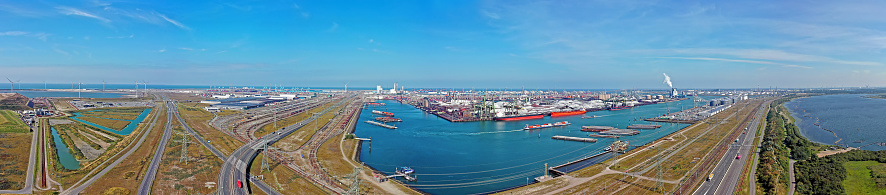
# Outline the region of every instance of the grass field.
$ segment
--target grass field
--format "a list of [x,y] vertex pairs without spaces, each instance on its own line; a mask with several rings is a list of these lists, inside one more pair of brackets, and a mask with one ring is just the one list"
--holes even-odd
[[22,121],[19,119],[18,114],[12,111],[8,110],[0,110],[0,125],[0,133],[21,133],[30,132],[30,128]]
[[851,195],[858,194],[886,194],[886,188],[878,188],[871,174],[872,170],[867,167],[872,166],[881,166],[879,162],[875,161],[850,161],[843,164],[843,165],[847,172],[847,177],[843,181],[843,185],[846,193]]
[[[157,175],[151,192],[157,194],[207,194],[213,192],[215,188],[206,188],[207,182],[216,182],[222,161],[215,156],[201,144],[197,143],[193,137],[188,135],[187,139],[193,143],[187,144],[187,160],[181,162],[182,146],[182,135],[174,134],[168,143],[163,155]],[[185,132],[180,126],[173,127],[173,132]]]
[[197,107],[189,106],[195,104],[179,104],[177,107],[181,116],[189,126],[203,138],[209,140],[212,145],[226,156],[238,148],[244,143],[210,126],[208,123],[215,115]]
[[24,187],[25,176],[27,169],[28,159],[29,159],[31,135],[30,133],[0,133],[0,190],[17,190]]
[[108,128],[119,131],[124,129],[125,127],[131,123],[131,122],[127,121],[108,119],[100,118],[88,117],[85,116],[81,117],[77,117],[80,119],[86,121]]

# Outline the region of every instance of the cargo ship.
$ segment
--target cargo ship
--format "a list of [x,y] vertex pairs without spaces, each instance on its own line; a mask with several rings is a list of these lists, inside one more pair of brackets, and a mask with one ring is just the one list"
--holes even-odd
[[498,121],[515,121],[522,120],[539,119],[544,118],[544,114],[529,114],[527,115],[510,116],[500,117],[494,117],[493,120]]
[[580,110],[574,110],[576,111],[571,111],[555,112],[551,112],[551,116],[554,117],[564,116],[579,115],[584,114],[588,111]]
[[569,125],[572,124],[567,121],[563,121],[561,122],[549,123],[537,125],[528,125],[528,124],[522,129],[525,130],[532,130],[545,128],[563,126]]
[[371,102],[366,104],[376,106],[383,106],[387,104],[383,103],[379,103]]
[[395,115],[393,113],[381,111],[373,110],[372,113],[375,114],[383,115],[387,116],[392,117]]
[[385,122],[402,122],[402,120],[398,118],[388,117],[375,117],[375,120]]

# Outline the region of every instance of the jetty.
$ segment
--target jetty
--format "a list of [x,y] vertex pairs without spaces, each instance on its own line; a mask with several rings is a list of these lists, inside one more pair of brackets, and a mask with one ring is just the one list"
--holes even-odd
[[598,132],[598,134],[605,135],[613,135],[630,136],[639,134],[640,132],[636,130],[624,129],[613,129],[611,130],[610,130]]
[[595,143],[597,140],[598,139],[588,138],[573,137],[565,136],[561,136],[557,135],[559,136],[553,136],[552,139],[558,140],[571,141],[586,142]]
[[598,132],[610,130],[616,129],[615,127],[607,126],[582,126],[582,127],[581,131],[590,132]]
[[366,120],[368,121],[364,121],[367,123],[383,127],[391,129],[397,129],[397,127],[392,125],[389,125],[381,123],[374,121]]
[[618,138],[621,136],[609,135],[601,135],[595,134],[591,134],[589,135],[588,136],[588,137],[605,138]]
[[640,124],[634,124],[636,125],[631,125],[626,128],[629,129],[656,129],[661,127],[661,125],[654,125],[648,124],[650,125]]

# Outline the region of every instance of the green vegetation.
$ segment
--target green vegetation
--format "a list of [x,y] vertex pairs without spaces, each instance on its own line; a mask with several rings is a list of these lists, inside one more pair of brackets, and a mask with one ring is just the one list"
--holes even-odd
[[810,147],[819,145],[805,139],[800,133],[798,127],[793,124],[793,120],[789,118],[789,114],[783,108],[782,104],[790,100],[788,97],[774,101],[771,105],[774,109],[772,109],[767,113],[765,133],[761,146],[761,150],[756,175],[758,184],[766,194],[776,194],[788,188],[790,179],[788,158],[796,160],[804,160],[814,156],[815,152]]
[[19,118],[15,112],[7,110],[0,110],[0,124],[0,133],[4,132],[15,133],[19,133],[30,132],[30,128],[22,121]]
[[81,115],[86,116],[101,118],[115,119],[124,120],[133,120],[137,118],[146,108],[142,107],[136,108],[122,108],[100,109],[80,112]]
[[886,94],[877,94],[875,95],[874,95],[864,96],[868,98],[882,99],[886,99]]
[[871,170],[871,175],[878,188],[886,188],[886,163],[881,163],[874,165],[866,167]]
[[878,187],[874,180],[872,171],[868,167],[876,166],[882,164],[875,161],[851,161],[843,163],[843,165],[847,172],[847,176],[842,183],[845,189],[847,194],[886,194],[886,189]]
[[105,127],[115,130],[122,130],[128,125],[132,122],[129,121],[117,120],[100,118],[88,117],[83,116],[85,117],[79,117],[79,119],[86,121]]
[[[886,188],[876,188],[876,182],[878,178],[882,178],[882,163],[886,163],[886,150],[880,151],[853,150],[845,153],[836,154],[820,158],[814,156],[808,160],[800,161],[795,164],[796,168],[796,193],[801,194],[829,194],[860,193],[886,193]],[[846,163],[857,161],[875,161],[881,163],[877,165],[859,165],[856,163]],[[866,171],[858,169],[856,165],[863,167],[875,167],[876,171]],[[853,190],[874,189],[875,187],[877,192],[866,192],[850,191]],[[853,177],[851,182],[844,182],[844,178],[848,180],[847,176]],[[858,175],[862,172],[870,173],[866,176]],[[862,181],[871,185],[860,184]],[[865,178],[874,182],[864,181]],[[864,185],[868,187],[858,186]]]

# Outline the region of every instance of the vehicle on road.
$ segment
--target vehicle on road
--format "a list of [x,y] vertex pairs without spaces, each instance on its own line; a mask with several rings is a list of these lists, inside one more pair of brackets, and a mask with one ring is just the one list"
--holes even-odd
[[243,188],[242,181],[240,180],[237,181],[238,187],[239,188]]
[[741,157],[740,153],[739,155],[737,155],[736,159],[740,159]]
[[736,143],[739,142],[739,139],[736,139],[735,141]]
[[711,173],[707,179],[707,181],[708,181],[712,180],[713,176],[713,173]]

